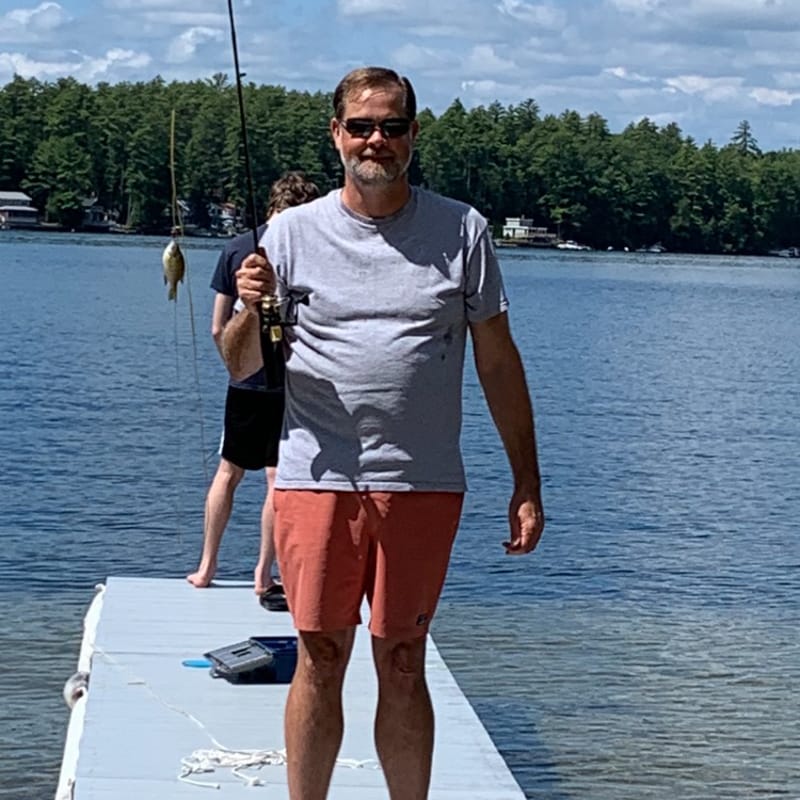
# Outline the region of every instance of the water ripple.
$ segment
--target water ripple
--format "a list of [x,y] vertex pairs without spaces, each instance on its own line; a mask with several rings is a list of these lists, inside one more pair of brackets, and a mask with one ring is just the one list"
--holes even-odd
[[[503,259],[514,330],[535,397],[548,525],[537,555],[523,560],[503,555],[510,474],[471,367],[465,376],[463,442],[471,489],[435,629],[437,643],[529,797],[539,800],[741,800],[800,797],[800,581],[798,421],[800,394],[800,271],[771,260],[513,253]],[[207,332],[212,296],[206,288],[220,243],[200,243],[187,253],[199,334],[201,401],[194,383],[186,294],[176,308],[164,300],[158,239],[30,236],[0,237],[0,258],[11,302],[0,317],[0,446],[5,464],[0,476],[0,637],[6,662],[0,677],[1,796],[24,800],[53,795],[67,717],[60,690],[77,659],[81,619],[95,584],[111,574],[182,576],[193,566],[200,546],[206,467],[213,465],[224,394],[225,375]],[[254,474],[243,482],[221,555],[223,577],[248,579],[256,552],[262,479]],[[40,264],[40,286],[32,297],[25,268]]]

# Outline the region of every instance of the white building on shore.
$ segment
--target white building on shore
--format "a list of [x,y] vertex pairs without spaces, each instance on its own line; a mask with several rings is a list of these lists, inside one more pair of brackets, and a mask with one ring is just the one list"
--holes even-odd
[[553,247],[558,240],[557,235],[549,232],[546,227],[534,226],[532,218],[520,217],[507,217],[502,230],[502,238],[499,243],[526,246]]
[[32,198],[22,192],[0,190],[0,229],[33,228],[39,228],[39,212],[32,204]]

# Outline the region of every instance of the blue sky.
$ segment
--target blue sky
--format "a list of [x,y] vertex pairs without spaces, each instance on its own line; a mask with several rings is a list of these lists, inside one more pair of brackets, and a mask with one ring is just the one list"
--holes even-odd
[[[800,147],[800,0],[502,0],[235,0],[241,65],[249,80],[300,89],[329,91],[351,67],[367,64],[390,65],[412,78],[421,104],[440,114],[457,97],[468,107],[499,100],[505,106],[533,98],[544,113],[559,113],[566,109],[602,114],[614,132],[646,116],[660,125],[675,121],[686,135],[725,144],[741,120],[748,119],[762,150]],[[0,0],[0,86],[16,74],[48,81],[70,75],[86,83],[147,80],[160,73],[167,80],[204,78],[221,71],[233,76],[225,0]]]

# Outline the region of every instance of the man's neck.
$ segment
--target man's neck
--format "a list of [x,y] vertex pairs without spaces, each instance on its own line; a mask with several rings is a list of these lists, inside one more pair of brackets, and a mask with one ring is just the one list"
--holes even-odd
[[389,186],[366,186],[346,178],[341,197],[344,205],[357,214],[372,218],[388,217],[397,212],[408,202],[411,192],[407,179],[399,180]]

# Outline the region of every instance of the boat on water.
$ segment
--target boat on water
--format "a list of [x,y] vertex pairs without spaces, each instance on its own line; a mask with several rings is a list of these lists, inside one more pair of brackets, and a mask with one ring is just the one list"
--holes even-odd
[[17,191],[8,191],[2,190],[0,194],[0,230],[25,229],[36,229],[41,228],[38,209],[33,204],[32,198],[23,192]]
[[33,206],[31,197],[22,192],[12,191],[0,191],[0,230],[23,229],[38,229],[40,226],[39,213],[37,208]]
[[6,205],[0,207],[0,230],[25,229],[39,229],[41,226],[37,209],[31,207],[21,206],[12,206]]
[[581,251],[591,251],[592,249],[590,246],[578,243],[574,240],[559,241],[555,246],[558,250]]
[[502,230],[502,236],[494,240],[494,244],[499,247],[530,247],[553,248],[558,240],[557,235],[548,231],[546,227],[534,226],[532,218],[520,217],[507,217]]
[[800,258],[800,247],[789,247],[769,251],[767,255],[785,258]]

